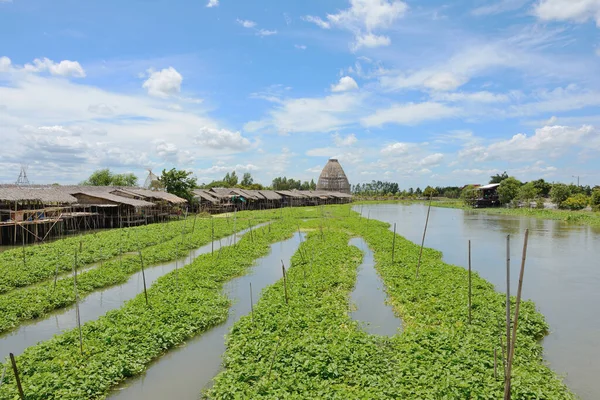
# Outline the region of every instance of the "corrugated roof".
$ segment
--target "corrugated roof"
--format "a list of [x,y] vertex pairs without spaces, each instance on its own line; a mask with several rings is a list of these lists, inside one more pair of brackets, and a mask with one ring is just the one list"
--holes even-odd
[[501,184],[498,183],[493,183],[495,184],[490,184],[478,187],[477,190],[490,189],[497,187]]
[[76,203],[77,199],[64,191],[61,186],[43,185],[31,185],[27,186],[7,185],[0,185],[0,200],[9,201],[38,201],[47,204],[53,203],[64,204],[69,204]]

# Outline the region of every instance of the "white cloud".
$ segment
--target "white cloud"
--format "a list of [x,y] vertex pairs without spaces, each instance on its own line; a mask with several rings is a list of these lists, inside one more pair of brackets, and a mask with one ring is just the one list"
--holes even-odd
[[324,29],[330,29],[331,25],[327,22],[322,20],[320,17],[307,15],[307,16],[302,17],[303,20],[309,22],[313,23],[320,27]]
[[349,134],[345,137],[341,136],[338,132],[333,135],[334,142],[336,146],[341,147],[346,147],[351,146],[357,142],[358,140],[355,135],[356,134]]
[[420,161],[420,165],[428,167],[436,166],[440,164],[444,157],[444,155],[440,153],[434,153],[436,154],[432,154],[425,157]]
[[411,125],[428,120],[434,120],[458,116],[461,112],[460,108],[450,107],[441,103],[431,102],[426,102],[422,103],[407,103],[394,105],[386,109],[382,109],[378,110],[373,114],[362,119],[361,121],[363,125],[368,127],[381,126],[387,123],[394,123],[398,124]]
[[467,79],[459,76],[455,74],[447,72],[443,72],[439,73],[436,73],[429,77],[424,80],[423,85],[427,88],[434,89],[432,90],[446,91],[453,90],[457,88],[466,83]]
[[383,35],[378,35],[371,33],[366,33],[368,34],[357,35],[355,39],[355,43],[352,45],[352,49],[356,51],[357,50],[363,47],[370,48],[390,46],[392,40],[388,37]]
[[243,151],[249,150],[251,146],[251,142],[246,138],[242,136],[240,132],[235,132],[224,129],[219,129],[207,127],[200,128],[199,134],[195,136],[195,143],[199,145],[214,149],[224,150]]
[[219,5],[219,0],[209,0],[206,6],[207,7],[209,8],[216,7]]
[[307,48],[307,46],[305,45],[299,45],[297,44],[293,46],[297,49],[304,50],[308,49]]
[[343,76],[345,77],[340,78],[339,82],[335,85],[331,85],[331,91],[334,92],[340,92],[358,89],[358,85],[354,79],[352,77],[348,76]]
[[492,15],[517,10],[521,8],[527,4],[531,0],[500,0],[487,5],[478,7],[472,10],[471,13],[476,16]]
[[566,87],[559,87],[549,91],[545,90],[534,93],[532,97],[536,100],[526,102],[522,102],[516,106],[511,106],[506,113],[510,116],[523,116],[534,115],[542,113],[552,113],[561,112],[595,106],[600,106],[600,92],[587,89],[582,89],[575,85],[569,85]]
[[147,71],[149,75],[148,79],[143,83],[142,87],[147,89],[149,95],[157,97],[168,97],[176,94],[181,91],[181,84],[183,79],[180,73],[174,67],[170,67],[160,70],[162,71],[154,71],[152,68]]
[[1,56],[3,57],[0,57],[0,72],[8,72],[11,67],[11,59],[5,56]]
[[499,94],[493,93],[486,91],[481,91],[479,92],[453,92],[455,93],[441,92],[433,93],[431,97],[436,101],[459,102],[488,103],[493,103],[508,102],[510,97],[504,94]]
[[51,75],[67,77],[84,77],[86,76],[85,72],[79,63],[75,61],[65,60],[57,63],[47,58],[35,59],[32,64],[24,64],[24,70],[31,72],[39,72],[48,71]]
[[389,45],[391,41],[389,37],[375,34],[373,31],[387,29],[393,26],[396,20],[404,15],[408,9],[407,3],[399,0],[350,0],[350,8],[342,10],[335,14],[328,14],[325,21],[319,17],[311,16],[305,16],[303,19],[325,29],[335,26],[349,31],[353,33],[355,40],[350,47],[354,50],[364,47],[376,47]]
[[105,104],[101,103],[99,104],[95,104],[91,105],[88,107],[88,111],[92,113],[104,116],[109,116],[114,114],[114,112],[112,108]]
[[265,36],[269,36],[277,34],[277,31],[275,30],[259,29],[258,31],[257,29],[256,35],[263,37]]
[[258,121],[251,121],[245,125],[244,129],[251,132],[261,130],[269,127],[274,129],[276,133],[285,134],[295,132],[329,132],[340,128],[356,120],[355,114],[359,109],[362,102],[362,96],[352,93],[341,93],[319,98],[277,99],[277,107],[269,112],[269,118]]
[[254,21],[249,20],[245,20],[237,19],[236,22],[245,28],[253,28],[257,25],[256,24]]
[[400,142],[396,142],[387,145],[381,150],[381,154],[391,156],[408,154],[408,153],[414,146],[413,144]]
[[227,165],[220,163],[206,169],[198,169],[199,174],[213,175],[227,173],[234,171],[239,172],[248,172],[257,171],[261,169],[253,164],[249,163],[247,164]]
[[323,166],[321,165],[317,165],[311,168],[306,169],[306,172],[315,173],[315,174],[319,174],[322,172],[323,168]]
[[600,0],[541,0],[533,7],[533,12],[539,19],[547,21],[552,20],[565,21],[569,20],[574,22],[581,23],[588,21],[590,19],[594,19],[600,28]]

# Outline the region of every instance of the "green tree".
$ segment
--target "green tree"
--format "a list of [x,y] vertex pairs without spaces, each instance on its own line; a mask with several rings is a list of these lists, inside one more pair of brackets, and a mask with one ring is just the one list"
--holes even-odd
[[522,201],[526,202],[529,205],[530,202],[538,197],[539,193],[540,193],[534,182],[528,182],[520,187],[518,191],[517,198]]
[[474,186],[470,185],[464,187],[460,193],[460,197],[466,205],[473,206],[479,195],[477,190]]
[[420,196],[422,195],[422,191],[419,186],[415,191],[415,195]]
[[498,193],[499,201],[503,204],[507,204],[516,199],[520,188],[522,184],[520,181],[513,177],[509,177],[502,180],[498,188]]
[[437,190],[434,188],[430,186],[427,186],[423,192],[423,196],[428,197],[434,197],[438,195],[439,194]]
[[490,184],[499,183],[508,178],[510,177],[508,175],[505,170],[502,174],[497,174],[490,177],[491,178],[489,182]]
[[569,197],[563,202],[561,203],[561,207],[572,210],[579,210],[584,209],[588,205],[590,200],[589,197],[582,193],[578,193]]
[[240,183],[241,186],[246,187],[250,187],[254,182],[252,177],[250,173],[249,172],[245,172],[247,173],[244,173],[242,180]]
[[91,174],[89,178],[81,183],[82,185],[93,186],[136,186],[138,178],[133,173],[117,174],[112,173],[109,168],[97,170]]
[[533,185],[538,191],[539,195],[543,197],[548,197],[552,186],[551,184],[547,182],[543,179],[540,179],[532,181]]
[[196,178],[189,176],[193,173],[183,170],[177,170],[173,167],[170,171],[163,170],[160,178],[159,179],[164,186],[168,193],[174,194],[191,202],[193,198],[192,190],[196,187]]
[[600,209],[600,189],[594,189],[592,192],[590,204],[595,211],[599,211]]
[[565,184],[558,183],[553,184],[549,194],[552,201],[555,204],[560,208],[563,202],[567,200],[567,198],[571,195],[571,191],[569,186]]
[[310,190],[314,191],[315,189],[316,191],[316,186],[317,186],[315,182],[314,183],[314,179],[311,179],[310,186]]

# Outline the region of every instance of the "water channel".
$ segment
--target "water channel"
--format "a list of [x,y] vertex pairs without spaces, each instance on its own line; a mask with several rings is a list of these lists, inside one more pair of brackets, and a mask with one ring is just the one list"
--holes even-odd
[[250,296],[250,282],[252,286],[254,304],[259,300],[261,290],[281,279],[281,260],[289,267],[291,258],[302,241],[297,234],[293,238],[272,245],[270,254],[258,260],[249,273],[225,283],[224,292],[232,300],[233,305],[225,322],[192,339],[177,349],[168,352],[151,365],[145,373],[124,383],[121,387],[115,389],[109,398],[115,400],[153,399],[160,400],[171,398],[178,399],[197,399],[201,391],[209,387],[213,379],[221,369],[222,356],[225,351],[225,336],[240,317],[251,313]]
[[[76,328],[76,316],[75,305],[53,312],[42,318],[22,323],[16,330],[10,331],[0,336],[0,354],[11,352],[16,355],[20,354],[28,347],[49,339],[66,330]],[[120,308],[125,302],[135,297],[143,291],[142,272],[138,271],[130,276],[127,282],[91,293],[79,303],[81,324],[94,320],[111,310]],[[160,277],[191,262],[198,256],[218,250],[222,246],[231,245],[250,229],[246,229],[188,252],[184,257],[176,261],[145,267],[146,282],[148,287]],[[264,224],[251,228],[256,229]]]
[[387,297],[384,284],[376,270],[373,254],[365,241],[361,238],[352,238],[349,244],[358,247],[364,254],[363,261],[358,268],[357,278],[355,287],[351,294],[351,303],[355,309],[350,313],[351,318],[361,322],[365,331],[370,334],[386,336],[392,336],[398,332],[402,325],[400,319],[395,316],[393,309],[386,301]]
[[[600,318],[600,228],[528,217],[496,215],[473,211],[432,207],[424,246],[442,251],[445,263],[467,266],[467,240],[472,240],[472,264],[475,271],[495,285],[498,291],[505,291],[505,273],[506,235],[511,234],[511,285],[513,296],[516,291],[524,231],[528,228],[530,232],[523,292],[524,298],[533,300],[546,318],[551,332],[543,341],[545,359],[558,374],[566,376],[565,381],[571,389],[584,400],[600,399]],[[427,210],[426,205],[378,204],[366,206],[355,206],[353,210],[362,212],[362,216],[397,224],[397,233],[417,244],[421,242]]]

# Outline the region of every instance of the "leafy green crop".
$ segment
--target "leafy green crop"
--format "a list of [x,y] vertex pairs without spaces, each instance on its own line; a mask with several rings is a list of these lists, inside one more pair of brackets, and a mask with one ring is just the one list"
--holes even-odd
[[[185,340],[204,331],[226,319],[230,302],[221,292],[224,282],[245,272],[255,259],[266,254],[269,249],[269,244],[291,236],[296,227],[291,223],[277,222],[268,227],[260,228],[251,235],[245,235],[236,246],[223,247],[220,256],[207,254],[199,257],[191,264],[158,279],[148,292],[150,306],[146,306],[143,293],[127,303],[121,309],[112,311],[97,320],[83,324],[84,355],[79,354],[78,330],[70,330],[50,340],[28,348],[17,360],[24,390],[28,399],[70,399],[103,398],[109,389],[125,379],[144,371],[149,362]],[[4,383],[0,389],[0,399],[14,399],[17,394],[13,375],[7,371]]]

